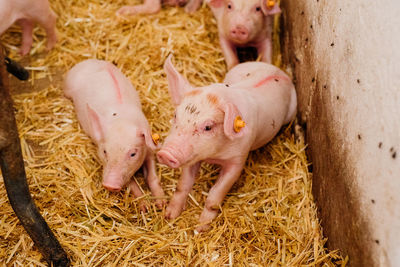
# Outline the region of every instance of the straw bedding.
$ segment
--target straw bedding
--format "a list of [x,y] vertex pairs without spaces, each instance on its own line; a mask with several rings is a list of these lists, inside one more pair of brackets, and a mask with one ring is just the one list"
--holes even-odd
[[[59,41],[55,49],[45,53],[45,35],[43,29],[35,28],[35,43],[28,63],[33,78],[28,83],[38,91],[14,96],[17,119],[28,180],[34,200],[70,257],[74,266],[272,266],[277,265],[298,266],[302,265],[333,266],[347,264],[337,251],[328,251],[324,246],[326,240],[322,235],[311,193],[311,177],[303,143],[295,141],[288,125],[269,145],[251,153],[241,177],[225,199],[219,216],[212,224],[211,231],[196,235],[194,230],[208,191],[218,175],[218,167],[205,164],[188,200],[187,209],[176,220],[166,221],[163,212],[152,206],[148,213],[139,213],[137,202],[127,189],[119,193],[107,192],[101,185],[101,169],[95,147],[79,126],[72,104],[62,96],[61,75],[79,61],[89,58],[98,58],[114,62],[132,82],[140,93],[144,111],[154,131],[165,137],[168,131],[173,108],[168,96],[167,83],[161,66],[169,53],[174,53],[176,67],[195,85],[204,85],[222,80],[226,69],[218,42],[217,29],[210,10],[204,6],[193,15],[185,14],[182,8],[164,8],[158,15],[136,16],[126,19],[116,19],[115,12],[121,5],[138,3],[138,1],[52,0],[51,4],[58,17],[57,25]],[[19,223],[8,202],[3,181],[0,179],[0,264],[11,266],[45,266],[40,254]],[[173,194],[180,171],[157,165],[157,170],[168,198]],[[17,48],[20,43],[19,27],[13,27],[1,38],[13,58],[18,59]],[[148,188],[143,181],[143,174],[139,172],[135,176],[150,202],[153,203]]]

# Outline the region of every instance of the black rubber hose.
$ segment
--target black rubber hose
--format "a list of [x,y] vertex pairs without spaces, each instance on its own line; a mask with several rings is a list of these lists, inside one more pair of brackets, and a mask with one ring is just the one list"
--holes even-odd
[[20,80],[25,80],[29,79],[29,72],[23,67],[18,63],[7,57],[3,58],[5,59],[4,62],[5,62],[7,71],[13,75]]

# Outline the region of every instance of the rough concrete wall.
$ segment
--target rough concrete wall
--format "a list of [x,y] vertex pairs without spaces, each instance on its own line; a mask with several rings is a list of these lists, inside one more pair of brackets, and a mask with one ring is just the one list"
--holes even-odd
[[313,191],[319,208],[319,212],[325,234],[328,238],[328,248],[340,249],[350,257],[351,266],[400,266],[400,6],[400,2],[391,0],[372,1],[368,0],[354,0],[350,1],[330,0],[295,1],[287,0],[281,3],[283,10],[282,46],[284,50],[284,61],[291,65],[297,89],[299,102],[299,116],[306,127],[311,159],[313,163]]

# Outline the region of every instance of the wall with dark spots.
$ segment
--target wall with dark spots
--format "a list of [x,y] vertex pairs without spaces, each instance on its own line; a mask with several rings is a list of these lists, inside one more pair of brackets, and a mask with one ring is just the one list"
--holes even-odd
[[388,0],[379,1],[363,0],[344,1],[334,0],[327,1],[317,0],[308,1],[282,1],[282,42],[284,61],[292,72],[298,94],[300,122],[305,126],[310,158],[313,164],[313,191],[324,232],[328,239],[327,246],[332,249],[340,249],[345,255],[349,255],[351,266],[400,266],[400,48],[400,2]]

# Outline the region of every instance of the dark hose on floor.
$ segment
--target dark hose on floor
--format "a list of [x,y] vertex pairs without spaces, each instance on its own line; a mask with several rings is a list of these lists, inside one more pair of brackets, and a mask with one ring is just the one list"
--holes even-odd
[[25,80],[29,79],[29,72],[17,62],[7,57],[4,57],[4,63],[5,61],[7,71],[13,75],[20,80]]
[[16,124],[11,96],[9,94],[7,78],[2,50],[0,48],[0,166],[9,200],[14,211],[23,226],[49,265],[54,266],[69,266],[70,262],[65,252],[49,227],[44,219],[40,214],[36,206],[31,197],[26,178],[19,137]]

